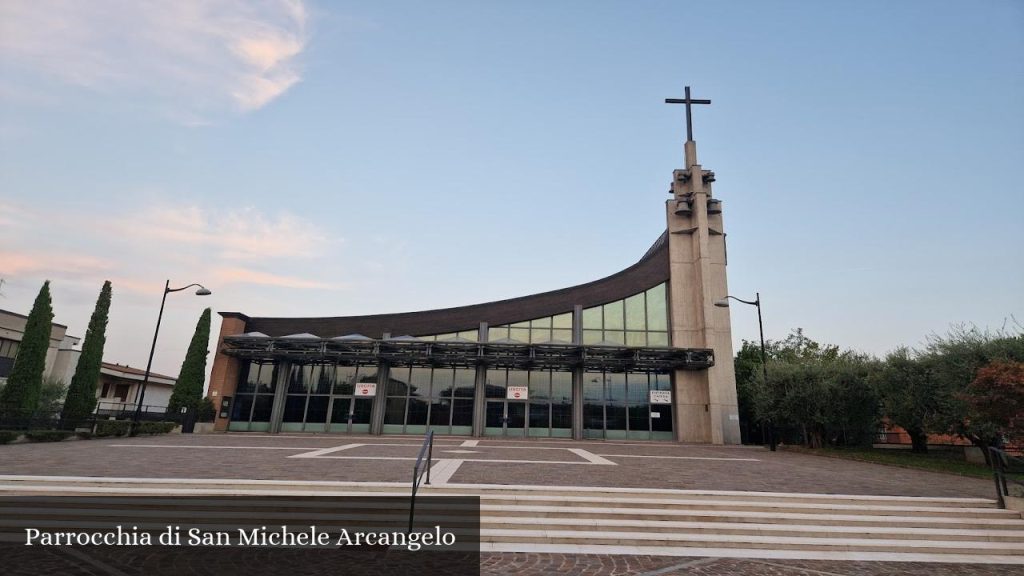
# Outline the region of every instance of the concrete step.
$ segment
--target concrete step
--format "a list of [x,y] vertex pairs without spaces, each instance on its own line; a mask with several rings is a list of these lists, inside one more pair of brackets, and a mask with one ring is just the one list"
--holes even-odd
[[982,518],[952,514],[944,516],[899,516],[891,515],[806,513],[779,511],[774,512],[690,509],[686,510],[665,510],[650,508],[588,508],[573,506],[493,505],[484,502],[481,506],[481,513],[492,516],[590,519],[617,518],[627,520],[660,521],[747,522],[757,522],[779,524],[820,524],[841,526],[874,525],[896,525],[904,527],[937,528],[953,525],[961,528],[1024,529],[1024,523],[1018,515],[1010,514],[998,517]]
[[[420,489],[426,494],[500,494],[504,496],[539,496],[580,498],[707,499],[719,501],[738,501],[766,500],[774,502],[797,502],[805,504],[843,504],[856,505],[995,508],[994,499],[979,498],[929,497],[736,491],[557,486],[533,486],[478,484],[423,484]],[[0,475],[0,489],[12,489],[20,485],[64,487],[106,486],[120,488],[150,487],[155,490],[188,488],[218,490],[267,490],[280,489],[317,492],[335,489],[351,492],[388,492],[409,490],[409,483],[377,483],[355,482],[225,479],[102,478],[98,477],[68,477],[13,475]]]
[[[636,553],[640,549],[668,555],[708,555],[708,551],[739,557],[773,557],[783,553],[811,559],[823,554],[873,560],[891,556],[922,561],[1024,562],[1024,520],[1018,512],[998,509],[990,499],[964,498],[772,493],[766,492],[630,489],[448,484],[421,487],[420,495],[479,495],[484,550],[532,551],[565,549],[576,553],[602,549],[609,553]],[[265,480],[54,477],[0,476],[0,493],[34,496],[53,494],[63,496],[58,500],[0,507],[0,539],[20,537],[11,528],[28,519],[42,529],[109,527],[109,519],[160,530],[169,521],[221,530],[312,519],[325,529],[338,527],[393,528],[407,520],[408,483],[300,482]],[[285,496],[362,496],[365,500],[332,505],[329,500],[294,501]],[[173,498],[174,496],[261,495],[257,501]],[[457,511],[417,510],[417,524],[431,520],[431,513],[450,522]],[[145,523],[154,509],[161,511],[160,523]],[[398,497],[392,502],[373,501],[373,495]],[[125,495],[144,496],[126,507]]]
[[787,550],[823,550],[881,552],[926,552],[932,554],[990,554],[1012,556],[1024,556],[1024,542],[962,542],[950,541],[811,537],[767,536],[719,534],[612,532],[593,531],[481,529],[481,541],[491,543],[584,544],[591,545],[701,547]]
[[859,504],[837,503],[832,504],[799,502],[790,500],[779,501],[769,498],[755,498],[743,500],[721,500],[709,498],[673,499],[662,498],[658,499],[628,497],[608,498],[590,496],[509,495],[487,493],[479,495],[482,503],[498,505],[525,505],[590,508],[611,505],[622,507],[667,510],[688,510],[692,509],[740,511],[821,513],[866,514],[878,516],[944,516],[950,514],[979,518],[1020,518],[1019,513],[995,508],[959,507],[916,505],[882,505],[871,503]]
[[530,529],[551,530],[573,530],[669,533],[688,533],[807,536],[838,535],[851,538],[869,538],[1013,542],[1024,542],[1024,525],[1019,530],[999,529],[930,528],[896,527],[885,525],[844,526],[824,525],[796,525],[738,522],[697,522],[589,519],[525,517],[505,517],[483,516],[480,521],[482,528],[512,530]]
[[[690,509],[770,512],[781,511],[811,513],[843,513],[847,514],[941,516],[955,510],[958,515],[982,518],[1020,518],[1018,513],[992,507],[993,503],[982,499],[962,499],[959,506],[953,506],[953,501],[941,501],[931,498],[917,500],[906,498],[884,500],[839,498],[833,501],[811,496],[809,501],[790,495],[783,498],[774,493],[736,493],[727,498],[713,496],[681,498],[663,494],[656,498],[626,496],[597,493],[578,496],[532,492],[521,494],[507,494],[499,488],[471,489],[460,487],[447,487],[443,489],[424,487],[422,495],[480,495],[482,502],[498,505],[578,506],[583,507],[606,506],[610,503],[642,509],[686,510]],[[402,496],[408,494],[408,488],[391,485],[370,487],[345,485],[330,489],[319,486],[307,486],[254,484],[228,486],[221,484],[206,485],[177,482],[172,484],[102,482],[9,481],[0,483],[0,492],[14,492],[146,495],[150,494],[271,495],[333,495],[344,496],[373,494],[383,496]]]

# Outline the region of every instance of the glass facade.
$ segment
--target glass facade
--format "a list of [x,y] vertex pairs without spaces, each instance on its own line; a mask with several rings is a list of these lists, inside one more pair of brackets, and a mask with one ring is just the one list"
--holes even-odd
[[[486,371],[486,384],[485,388],[486,404],[484,435],[499,436],[519,436],[572,438],[572,373],[552,370],[529,370],[491,369]],[[526,387],[527,392],[522,399],[509,398],[508,386]]]
[[488,341],[512,340],[524,343],[561,342],[570,344],[573,340],[572,312],[567,312],[562,314],[510,324],[488,327]]
[[[448,435],[473,435],[475,425],[482,436],[573,438],[574,425],[574,398],[583,398],[576,432],[586,438],[653,440],[673,439],[672,404],[651,403],[651,391],[671,391],[671,379],[668,373],[642,372],[585,371],[568,365],[559,369],[515,369],[488,367],[446,367],[283,363],[279,366],[251,362],[243,368],[232,409],[229,431],[290,431],[344,433],[422,434],[429,430]],[[635,347],[669,347],[667,285],[663,283],[626,298],[583,309],[579,329],[584,345],[602,344]],[[486,341],[509,341],[521,343],[574,342],[574,312],[563,313],[487,328]],[[478,328],[417,337],[425,341],[480,340]],[[481,381],[482,399],[476,396],[478,377]],[[376,384],[376,395],[361,385]],[[477,405],[483,409],[482,414],[473,414]],[[387,381],[378,377],[383,370]]]
[[269,431],[271,416],[275,393],[276,375],[275,365],[252,362],[244,366],[240,378],[233,402],[231,420],[228,430],[247,431]]
[[386,391],[383,433],[423,434],[429,429],[438,434],[472,435],[476,370],[469,368],[438,368],[393,366],[390,370]]
[[651,404],[650,399],[650,390],[671,390],[669,374],[642,372],[617,373],[601,371],[588,371],[583,373],[583,425],[585,438],[656,440],[672,440],[672,406],[668,404]]
[[457,332],[443,334],[419,336],[416,338],[429,341],[461,340],[478,341],[479,329],[470,329]]
[[288,377],[287,390],[282,415],[281,431],[326,432],[368,432],[372,410],[373,399],[355,397],[356,383],[377,383],[377,366],[351,366],[327,364],[291,365]]
[[625,299],[589,308],[583,309],[583,344],[607,343],[635,347],[669,347],[667,295],[666,284],[662,283],[644,292],[636,294]]

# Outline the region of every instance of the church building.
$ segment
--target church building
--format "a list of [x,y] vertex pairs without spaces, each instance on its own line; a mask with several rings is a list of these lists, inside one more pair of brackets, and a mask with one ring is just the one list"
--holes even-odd
[[500,301],[430,311],[346,317],[279,318],[224,312],[208,391],[218,409],[214,429],[232,431],[386,434],[436,434],[468,436],[635,440],[738,444],[740,440],[729,309],[713,305],[727,296],[726,251],[722,202],[711,193],[715,174],[699,165],[691,128],[690,105],[711,103],[690,98],[688,86],[685,98],[666,101],[686,104],[688,133],[684,148],[685,167],[672,172],[669,200],[665,202],[666,228],[638,262],[611,276],[577,286]]

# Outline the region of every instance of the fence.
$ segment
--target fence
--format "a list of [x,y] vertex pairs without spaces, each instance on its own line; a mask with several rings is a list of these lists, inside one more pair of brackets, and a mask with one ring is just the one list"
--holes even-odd
[[[63,418],[60,409],[38,410],[27,413],[18,409],[13,409],[8,406],[0,406],[0,430],[72,430],[85,428],[92,429],[98,420],[134,420],[137,405],[123,402],[99,402],[94,413],[87,417],[71,420]],[[139,415],[139,421],[181,421],[181,415],[169,413],[164,406],[143,405]]]

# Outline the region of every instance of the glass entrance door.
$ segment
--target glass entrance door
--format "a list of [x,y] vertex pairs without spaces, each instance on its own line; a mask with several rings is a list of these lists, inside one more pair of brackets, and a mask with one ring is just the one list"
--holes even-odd
[[488,401],[486,409],[485,435],[496,436],[522,437],[526,435],[526,402],[520,401]]
[[335,396],[331,398],[330,420],[328,431],[338,433],[369,433],[373,398],[352,398]]

